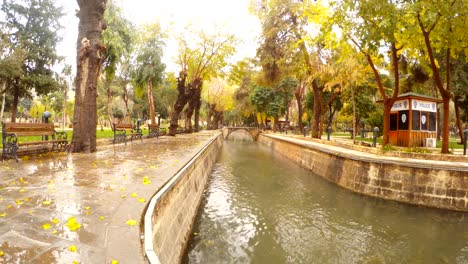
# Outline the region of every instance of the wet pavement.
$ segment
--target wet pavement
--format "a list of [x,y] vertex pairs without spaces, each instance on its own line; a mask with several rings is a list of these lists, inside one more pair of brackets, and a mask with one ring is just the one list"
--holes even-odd
[[204,144],[217,132],[203,132],[192,134],[182,134],[175,137],[163,137],[124,144],[99,146],[98,152],[90,154],[72,154],[67,156],[63,153],[52,153],[41,155],[24,156],[19,163],[9,160],[0,165],[0,263],[145,263],[141,245],[140,225],[146,205],[157,190],[202,148]]

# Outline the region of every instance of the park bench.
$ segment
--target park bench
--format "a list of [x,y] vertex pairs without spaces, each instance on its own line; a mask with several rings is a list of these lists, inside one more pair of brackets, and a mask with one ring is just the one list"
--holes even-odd
[[148,138],[157,137],[159,137],[160,133],[159,130],[159,126],[156,124],[149,124],[147,125],[148,127]]
[[[126,138],[128,134],[130,136],[130,140],[133,141],[133,139],[138,139],[142,140],[142,132],[140,128],[139,127],[135,128],[134,128],[133,124],[130,123],[126,124],[125,123],[117,124],[114,123],[112,127],[114,134],[113,144],[114,143],[123,142],[126,144]],[[127,135],[127,131],[129,132]]]
[[[65,151],[68,143],[67,138],[67,134],[64,132],[59,132],[55,131],[53,123],[6,123],[2,122],[2,145],[3,143],[2,160],[9,157],[14,158],[18,163],[18,157],[17,152],[20,147],[25,146],[52,145],[51,151],[55,150],[60,151]],[[27,142],[19,142],[18,138],[25,136],[42,136],[42,140]],[[50,135],[51,139],[47,139]]]

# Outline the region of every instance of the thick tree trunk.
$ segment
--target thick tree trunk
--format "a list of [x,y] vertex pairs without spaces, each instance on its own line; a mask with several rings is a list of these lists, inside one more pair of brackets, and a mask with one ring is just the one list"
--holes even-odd
[[319,123],[321,116],[321,99],[320,90],[314,79],[314,81],[312,82],[312,86],[314,94],[314,100],[313,119],[311,129],[311,137],[314,138],[321,138],[321,135],[319,134],[320,130]]
[[78,13],[79,21],[79,34],[77,42],[77,72],[75,81],[76,83],[74,116],[72,146],[72,152],[85,152],[87,153],[96,151],[97,106],[96,102],[97,96],[97,83],[100,73],[102,65],[104,48],[100,42],[101,33],[104,28],[103,14],[105,10],[107,0],[79,0],[78,3],[80,9]]
[[303,112],[302,100],[303,96],[303,89],[301,88],[302,84],[298,84],[298,89],[296,89],[295,95],[294,93],[297,102],[298,112],[298,127],[302,134],[303,128],[302,120]]
[[176,102],[174,106],[174,109],[171,114],[170,127],[169,134],[167,135],[174,136],[175,136],[177,131],[178,126],[178,122],[180,114],[187,102],[187,91],[186,93],[187,88],[185,83],[186,81],[187,75],[184,71],[179,74],[177,89],[178,89],[178,96]]
[[190,93],[190,97],[188,100],[188,105],[185,111],[185,132],[188,133],[192,133],[192,118],[195,108],[196,101],[195,97],[196,91],[194,88]]
[[390,112],[393,105],[394,101],[393,99],[387,98],[383,103],[385,105],[383,106],[384,110],[383,135],[383,146],[387,145],[389,142],[390,122]]
[[151,79],[148,83],[148,87],[147,91],[148,99],[149,110],[150,114],[151,124],[157,124],[156,120],[155,111],[155,107],[153,93],[153,84]]
[[460,102],[461,99],[460,96],[455,96],[453,101],[454,101],[455,112],[456,116],[456,123],[459,133],[460,138],[461,140],[461,144],[463,144],[464,140],[463,121],[462,123],[460,110],[459,106]]

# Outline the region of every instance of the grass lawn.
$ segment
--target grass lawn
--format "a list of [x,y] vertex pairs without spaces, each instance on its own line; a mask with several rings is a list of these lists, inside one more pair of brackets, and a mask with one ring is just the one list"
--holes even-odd
[[[463,149],[464,146],[462,144],[458,144],[457,141],[458,140],[454,138],[450,138],[449,141],[449,149]],[[361,138],[358,134],[356,137],[356,141],[363,141],[372,143],[373,142],[373,138]],[[332,136],[344,137],[350,140],[351,141],[352,140],[350,135],[348,134],[350,133],[345,134],[335,133],[337,134],[332,133]],[[437,145],[436,146],[437,148],[441,148],[442,144],[442,141],[437,141]],[[380,137],[376,139],[378,144],[382,144],[382,137]]]

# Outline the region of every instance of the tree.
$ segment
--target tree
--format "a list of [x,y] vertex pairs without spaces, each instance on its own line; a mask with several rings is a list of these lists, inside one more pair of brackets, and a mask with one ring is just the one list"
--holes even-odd
[[72,152],[96,152],[97,103],[96,105],[97,91],[97,83],[101,70],[104,57],[103,52],[105,48],[100,41],[101,33],[105,28],[103,16],[106,6],[107,0],[77,0],[79,8],[78,14],[79,20],[79,33],[77,43],[77,72],[75,82],[75,102],[73,124]]
[[159,24],[147,25],[141,38],[136,61],[134,76],[135,88],[140,90],[147,86],[146,92],[147,90],[148,104],[150,117],[152,124],[156,124],[153,88],[157,86],[161,82],[165,66],[161,60],[163,53],[162,47],[164,43],[162,41],[163,36],[162,35],[161,29]]
[[[112,124],[112,119],[111,115],[112,111],[112,105],[113,91],[111,88],[112,82],[114,81],[116,74],[119,70],[119,65],[124,71],[128,71],[128,66],[123,65],[125,57],[129,57],[131,54],[134,42],[134,36],[131,29],[132,27],[131,22],[124,17],[121,9],[116,5],[114,1],[110,1],[104,14],[104,18],[106,22],[107,28],[102,34],[102,41],[106,48],[104,52],[103,71],[103,77],[104,89],[107,96],[107,112],[109,116],[109,120]],[[126,99],[125,95],[126,89],[124,89],[124,100]]]
[[[369,66],[374,74],[379,93],[382,98],[384,107],[383,143],[384,147],[389,141],[390,117],[390,110],[396,100],[400,90],[400,80],[399,63],[401,51],[403,46],[396,37],[402,30],[400,22],[402,15],[401,6],[396,4],[390,0],[386,1],[376,0],[363,1],[345,0],[338,7],[335,13],[334,20],[342,29],[346,39],[352,42],[365,57]],[[393,88],[385,87],[380,74],[379,70],[384,67],[384,58],[386,55],[390,62],[390,71],[393,77]]]
[[[463,53],[468,54],[466,43],[468,36],[466,32],[466,17],[468,14],[468,2],[463,0],[439,1],[430,2],[415,0],[407,3],[408,12],[406,17],[409,30],[409,34],[413,33],[417,33],[421,42],[415,41],[410,42],[416,47],[424,47],[426,57],[429,61],[433,77],[443,101],[443,117],[442,140],[442,153],[449,153],[449,138],[450,100],[452,95],[451,82],[451,61],[453,57],[456,57]],[[444,63],[445,65],[445,85],[443,74],[440,69],[440,63],[436,58],[437,51],[445,55]],[[423,45],[419,45],[422,41]]]
[[222,70],[227,64],[227,58],[231,56],[235,51],[233,46],[236,41],[234,35],[220,33],[208,34],[201,31],[193,37],[197,40],[191,46],[187,41],[188,37],[183,37],[179,39],[179,52],[178,63],[181,67],[181,71],[178,78],[178,95],[171,118],[169,135],[175,136],[178,125],[178,120],[181,112],[187,103],[186,116],[186,132],[192,132],[192,126],[191,119],[194,113],[195,132],[199,130],[199,113],[201,105],[201,91],[203,84],[203,80],[222,75]]
[[56,80],[54,79],[52,67],[58,60],[59,58],[56,52],[56,45],[60,39],[57,32],[60,28],[58,21],[63,14],[60,8],[55,5],[53,1],[49,0],[36,1],[34,0],[22,0],[18,1],[8,0],[4,0],[1,7],[5,19],[4,28],[5,32],[11,47],[17,48],[24,52],[24,56],[17,56],[16,59],[23,59],[17,62],[21,64],[22,74],[12,78],[7,89],[14,95],[12,114],[12,122],[15,122],[17,109],[20,97],[30,96],[33,88],[38,95],[46,94],[58,88]]

